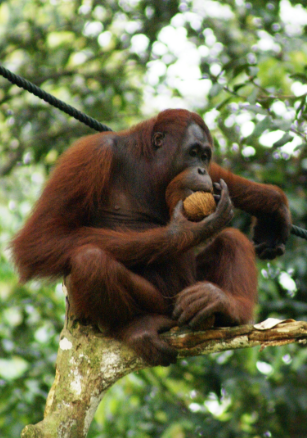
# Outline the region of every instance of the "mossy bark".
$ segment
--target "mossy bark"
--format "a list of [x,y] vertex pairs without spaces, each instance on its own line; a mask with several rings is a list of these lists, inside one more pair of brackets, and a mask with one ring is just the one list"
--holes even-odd
[[[91,423],[98,406],[108,388],[121,378],[131,372],[149,367],[146,363],[125,345],[105,335],[90,325],[85,326],[74,320],[74,316],[67,312],[66,322],[60,337],[55,379],[48,396],[43,420],[37,424],[26,426],[22,432],[22,438],[81,438],[86,437]],[[162,335],[170,344],[178,350],[178,357],[185,357],[212,353],[232,349],[253,347],[259,345],[263,348],[270,346],[276,346],[296,342],[303,344],[307,344],[307,322],[292,321],[276,322],[272,328],[269,323],[263,327],[248,325],[229,328],[217,328],[199,332],[176,328]]]

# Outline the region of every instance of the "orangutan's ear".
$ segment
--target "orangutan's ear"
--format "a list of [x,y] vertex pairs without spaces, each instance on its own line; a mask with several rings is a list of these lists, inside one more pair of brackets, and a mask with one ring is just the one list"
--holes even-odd
[[153,146],[157,149],[163,146],[164,133],[160,132],[155,132],[153,135]]

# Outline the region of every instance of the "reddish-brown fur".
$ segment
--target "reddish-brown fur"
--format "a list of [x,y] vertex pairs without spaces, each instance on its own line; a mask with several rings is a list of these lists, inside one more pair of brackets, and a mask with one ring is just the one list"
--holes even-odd
[[[235,206],[257,217],[255,232],[256,251],[262,258],[272,258],[284,252],[284,245],[289,233],[290,218],[285,195],[277,187],[250,182],[223,169],[211,161],[212,140],[207,127],[198,115],[185,110],[166,110],[155,117],[123,132],[97,134],[81,139],[62,156],[25,226],[16,236],[12,243],[13,256],[22,282],[38,277],[55,278],[65,276],[77,315],[109,330],[111,334],[129,344],[151,364],[168,365],[176,360],[176,353],[157,334],[177,324],[188,324],[197,330],[213,313],[219,325],[246,323],[251,319],[257,292],[257,282],[253,246],[243,234],[233,229],[223,230],[232,216],[232,201]],[[190,221],[182,214],[181,200],[195,190],[213,191],[212,181],[217,184],[216,189],[218,202],[216,211],[198,224]],[[209,239],[207,245],[195,258],[192,248]]]

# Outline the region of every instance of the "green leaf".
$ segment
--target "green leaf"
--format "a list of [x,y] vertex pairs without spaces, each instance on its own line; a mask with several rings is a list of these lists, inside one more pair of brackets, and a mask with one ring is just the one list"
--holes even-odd
[[238,66],[234,68],[233,73],[233,78],[234,78],[244,71],[246,71],[248,67],[249,69],[250,64],[246,63],[243,64]]
[[221,109],[229,102],[233,99],[232,96],[231,96],[227,98],[222,101],[221,103],[216,106],[216,110],[220,110]]
[[211,98],[217,96],[224,87],[224,86],[218,83],[217,83],[213,84],[213,85],[210,90],[209,95]]
[[273,123],[273,122],[270,116],[267,116],[261,121],[257,124],[252,134],[252,136],[257,137],[259,137],[265,130],[270,129],[274,126]]
[[242,83],[238,84],[233,87],[233,90],[236,92],[243,87],[247,85],[247,83],[243,82],[245,83]]
[[285,133],[282,137],[282,138],[277,141],[274,144],[273,142],[273,147],[278,148],[276,147],[280,147],[287,143],[292,141],[293,140],[293,136],[291,134],[287,133]]
[[307,83],[307,75],[305,75],[301,73],[296,73],[291,75],[290,74],[290,78],[295,79],[303,83]]
[[292,121],[281,119],[275,119],[274,121],[273,119],[273,124],[275,128],[275,129],[279,129],[286,132],[291,128]]
[[261,106],[257,105],[241,105],[241,109],[242,108],[246,110],[250,111],[256,114],[268,115],[268,111],[262,108]]

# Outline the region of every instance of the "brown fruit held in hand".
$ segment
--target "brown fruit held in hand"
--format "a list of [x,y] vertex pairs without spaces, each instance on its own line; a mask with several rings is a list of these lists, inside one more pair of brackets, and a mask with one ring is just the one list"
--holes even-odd
[[216,204],[213,196],[211,193],[198,191],[193,193],[189,196],[183,201],[183,206],[186,217],[190,220],[195,221],[200,221],[205,217],[213,213],[216,208]]

